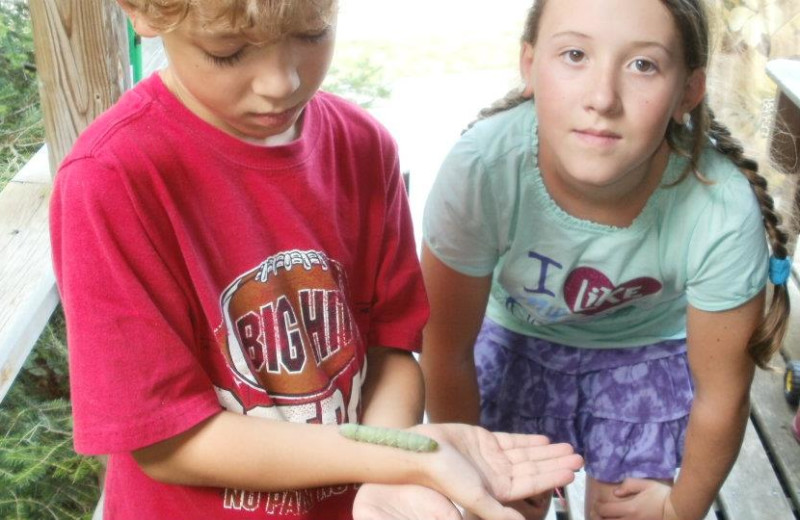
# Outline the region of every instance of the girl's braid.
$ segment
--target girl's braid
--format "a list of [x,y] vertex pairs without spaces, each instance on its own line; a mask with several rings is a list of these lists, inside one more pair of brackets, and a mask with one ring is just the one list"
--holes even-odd
[[[708,133],[716,149],[733,161],[747,178],[755,194],[760,206],[766,231],[769,238],[773,256],[782,260],[788,256],[787,246],[788,234],[780,228],[781,219],[775,208],[774,201],[768,192],[766,179],[758,173],[758,166],[755,161],[745,156],[741,143],[733,137],[727,127],[716,120],[712,111],[708,108]],[[780,347],[787,328],[790,308],[788,293],[786,284],[773,286],[772,296],[767,313],[749,341],[748,352],[759,367],[765,368],[773,355]]]
[[464,131],[468,130],[470,128],[476,123],[481,120],[503,111],[516,107],[529,99],[522,94],[522,88],[515,88],[507,93],[504,97],[492,103],[491,105],[480,110],[476,119],[471,122]]

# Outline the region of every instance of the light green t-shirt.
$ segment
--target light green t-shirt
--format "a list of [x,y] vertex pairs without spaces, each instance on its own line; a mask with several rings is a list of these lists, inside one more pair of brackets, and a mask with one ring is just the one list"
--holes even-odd
[[470,276],[494,275],[487,316],[510,330],[568,345],[591,348],[633,347],[686,336],[686,303],[705,311],[731,310],[752,298],[765,286],[768,272],[768,249],[759,205],[746,178],[729,160],[709,147],[702,156],[699,169],[711,184],[704,184],[691,174],[675,186],[665,187],[681,175],[687,160],[673,153],[659,187],[630,227],[618,228],[575,218],[560,209],[547,193],[537,163],[538,143],[535,110],[531,101],[481,121],[466,132],[444,161],[425,207],[423,237],[432,252],[452,269]]

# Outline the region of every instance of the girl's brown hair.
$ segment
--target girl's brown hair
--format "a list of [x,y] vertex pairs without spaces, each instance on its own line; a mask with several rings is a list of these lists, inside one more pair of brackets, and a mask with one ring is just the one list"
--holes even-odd
[[191,13],[202,23],[207,24],[218,30],[227,30],[245,35],[250,41],[257,42],[280,38],[300,28],[305,28],[309,20],[328,22],[334,17],[338,4],[336,0],[122,0],[146,18],[151,27],[161,32],[169,32],[182,22]]
[[[773,256],[779,259],[787,258],[787,234],[780,228],[780,218],[775,209],[774,202],[767,189],[767,180],[758,173],[758,163],[745,156],[741,143],[733,137],[727,127],[717,121],[705,98],[692,112],[690,124],[683,125],[671,120],[667,128],[665,137],[674,151],[689,158],[689,163],[679,182],[692,173],[703,182],[707,182],[698,170],[698,162],[703,149],[710,143],[736,165],[749,181],[760,205],[764,224]],[[707,67],[710,49],[708,17],[701,0],[661,0],[671,13],[682,38],[685,64],[689,72]],[[780,348],[788,326],[790,307],[786,283],[773,286],[771,299],[766,313],[748,341],[748,353],[759,367],[767,367],[773,354]],[[528,12],[522,37],[523,43],[536,44],[540,21],[547,0],[535,0]],[[500,100],[479,112],[478,120],[518,105],[527,100],[521,89],[514,89]]]

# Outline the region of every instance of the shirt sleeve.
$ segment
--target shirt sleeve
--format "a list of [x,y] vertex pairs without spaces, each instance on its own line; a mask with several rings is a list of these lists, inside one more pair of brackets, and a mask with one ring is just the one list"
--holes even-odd
[[768,249],[762,215],[758,202],[746,178],[738,172],[719,184],[709,186],[710,201],[698,219],[692,238],[689,253],[687,279],[687,299],[692,306],[705,311],[721,311],[734,308],[748,301],[764,288],[768,273]]
[[468,131],[451,150],[442,165],[427,200],[423,220],[423,238],[428,247],[440,260],[453,269],[468,276],[486,276],[492,272],[499,257],[498,233],[493,190],[472,133]]
[[76,451],[89,454],[131,451],[181,433],[220,410],[211,382],[199,362],[196,353],[201,347],[192,318],[192,305],[184,277],[153,234],[148,231],[118,174],[88,158],[68,163],[58,172],[50,208],[51,235],[54,267],[67,323],[71,393],[73,408]]
[[420,351],[422,340],[422,330],[429,316],[429,307],[420,269],[408,200],[400,172],[399,159],[394,141],[385,134],[384,139],[385,208],[381,241],[377,246],[380,250],[375,285],[374,304],[370,321],[370,330],[367,340],[370,346],[391,347],[414,351]]

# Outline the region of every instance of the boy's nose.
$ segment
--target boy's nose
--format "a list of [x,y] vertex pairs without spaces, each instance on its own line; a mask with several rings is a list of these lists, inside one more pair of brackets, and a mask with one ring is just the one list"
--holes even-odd
[[256,94],[271,99],[282,99],[291,96],[300,86],[300,78],[295,63],[288,54],[276,48],[274,52],[268,52],[259,64],[252,82],[253,89]]

